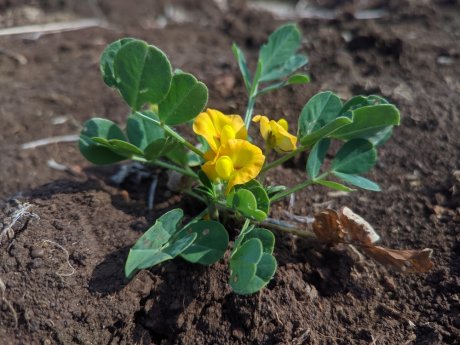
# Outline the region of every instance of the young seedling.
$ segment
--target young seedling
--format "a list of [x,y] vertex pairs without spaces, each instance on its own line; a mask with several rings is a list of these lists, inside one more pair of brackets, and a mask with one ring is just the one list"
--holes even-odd
[[[400,117],[398,109],[383,98],[375,95],[354,97],[344,102],[331,91],[319,92],[306,103],[298,118],[298,133],[289,132],[290,124],[284,119],[275,120],[263,115],[253,116],[257,96],[294,84],[309,83],[309,77],[297,71],[308,63],[308,58],[299,51],[301,44],[301,33],[295,24],[287,24],[275,31],[260,49],[256,72],[249,71],[244,54],[235,43],[232,48],[248,94],[248,103],[244,118],[238,115],[226,115],[218,110],[206,108],[208,93],[206,86],[192,75],[180,70],[174,70],[165,54],[158,48],[133,38],[124,38],[109,45],[101,56],[100,67],[105,84],[117,90],[131,109],[124,130],[108,119],[94,118],[86,122],[80,136],[80,152],[91,162],[97,164],[109,164],[129,159],[166,168],[188,177],[193,182],[183,191],[207,206],[187,224],[182,224],[183,210],[174,209],[162,215],[139,239],[131,249],[125,267],[126,277],[132,277],[138,270],[146,269],[176,257],[195,263],[210,265],[221,259],[228,248],[229,238],[224,220],[232,219],[242,224],[242,229],[234,240],[229,260],[230,272],[229,283],[236,294],[249,294],[259,291],[273,278],[278,265],[273,254],[275,238],[271,230],[284,230],[298,235],[303,232],[267,221],[271,204],[313,184],[349,192],[355,187],[375,191],[381,190],[378,184],[362,176],[373,168],[377,160],[377,149],[391,137],[393,127],[399,125]],[[424,264],[419,265],[417,253],[406,255],[374,245],[375,239],[358,241],[354,236],[361,225],[343,225],[350,213],[327,210],[315,218],[314,229],[318,240],[331,244],[344,243],[358,245],[381,262],[392,263],[403,257],[410,261],[414,271],[424,271],[430,267],[428,250],[421,255]],[[305,181],[293,186],[266,185],[265,172],[304,152],[309,152]],[[264,143],[260,148],[251,141],[248,131],[252,122],[257,123]],[[197,137],[195,142],[189,141],[176,130],[175,125],[190,124]],[[330,164],[324,164],[333,140],[340,146]],[[268,162],[268,153],[274,151],[279,155],[277,159]]]

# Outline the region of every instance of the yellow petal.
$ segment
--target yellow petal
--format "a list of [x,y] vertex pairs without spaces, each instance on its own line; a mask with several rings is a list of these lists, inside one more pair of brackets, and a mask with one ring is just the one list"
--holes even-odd
[[208,114],[209,108],[208,111],[200,113],[195,119],[193,125],[193,130],[197,135],[201,135],[207,142],[210,147],[213,151],[216,151],[220,145],[218,132],[217,131],[211,116]]
[[215,167],[216,172],[219,177],[223,180],[228,180],[231,176],[233,174],[234,170],[233,162],[230,157],[226,156],[222,156],[217,159]]
[[222,130],[221,135],[221,145],[225,144],[228,140],[233,139],[235,139],[236,135],[236,133],[232,126],[230,125],[225,125]]
[[283,117],[282,119],[278,120],[278,122],[277,122],[284,130],[288,131],[288,124],[287,119],[286,121]]
[[269,119],[265,116],[261,115],[257,115],[253,118],[253,122],[260,122],[260,131],[261,135],[266,142],[270,134],[271,128],[270,130]]
[[297,140],[296,136],[290,134],[287,130],[277,123],[273,121],[272,126],[276,144],[275,145],[275,150],[278,152],[288,152],[292,151],[296,149]]
[[227,141],[226,145],[221,146],[220,155],[229,157],[233,163],[234,171],[229,180],[226,189],[226,195],[230,192],[235,185],[243,184],[257,177],[261,170],[265,160],[265,157],[260,148],[252,144],[245,140],[237,139]]
[[216,170],[216,166],[214,161],[208,161],[201,166],[201,168],[210,180],[215,181],[219,178],[218,177]]
[[[193,129],[196,134],[203,136],[208,143],[211,149],[216,152],[222,144],[222,140],[225,141],[232,138],[247,139],[247,132],[242,118],[238,115],[226,115],[217,110],[208,108],[206,111],[201,113],[196,117],[193,125]],[[229,128],[233,130],[232,134],[229,130]]]

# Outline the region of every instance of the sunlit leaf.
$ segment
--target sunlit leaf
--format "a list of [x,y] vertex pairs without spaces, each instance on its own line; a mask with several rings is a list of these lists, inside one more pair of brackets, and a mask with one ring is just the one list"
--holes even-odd
[[358,175],[342,173],[340,172],[333,172],[334,175],[344,181],[348,183],[361,188],[364,189],[372,191],[381,191],[381,189],[378,184],[370,180]]
[[332,121],[336,119],[342,107],[342,103],[339,97],[330,91],[321,92],[312,97],[303,108],[300,116],[298,125],[299,131],[299,137],[303,137],[323,127]]
[[160,120],[169,125],[175,125],[184,123],[196,117],[205,107],[208,99],[208,91],[206,86],[192,75],[187,73],[174,74],[170,90],[167,96],[159,105],[159,113],[158,113]]
[[274,249],[275,241],[275,237],[272,232],[266,229],[262,228],[255,228],[253,229],[247,233],[243,240],[243,243],[253,238],[256,238],[260,240],[262,244],[264,254],[265,253],[267,253],[272,254]]
[[[281,79],[287,77],[308,63],[308,58],[303,55],[298,54],[292,56],[280,65],[274,68],[269,71],[264,67],[261,77],[259,81],[264,82]],[[296,81],[301,83],[305,83],[305,78],[294,78],[292,84],[296,83]]]
[[165,54],[157,48],[149,45],[142,41],[134,40],[123,45],[115,56],[113,66],[116,86],[127,103],[133,110],[139,110],[144,103],[158,103],[164,99],[168,93],[171,85],[172,75],[171,66]]
[[352,123],[339,129],[332,134],[331,137],[342,140],[347,140],[359,138],[367,139],[379,133],[380,131],[385,130],[390,126],[399,125],[400,119],[400,115],[398,110],[394,105],[386,104],[379,105],[376,105],[361,107],[352,111]]
[[179,209],[174,209],[161,216],[152,227],[147,230],[136,242],[130,250],[125,266],[125,275],[129,278],[133,276],[135,272],[141,269],[149,268],[164,261],[172,259],[181,253],[191,245],[197,237],[197,233],[193,232],[178,234],[180,222],[183,216],[183,211]]
[[[134,115],[129,115],[127,122],[127,128],[126,130],[129,141],[134,145],[143,150],[147,148],[152,142],[165,136],[163,128],[162,128],[153,122],[141,117]],[[154,113],[149,111],[144,111],[143,114],[152,118],[157,119]]]
[[228,234],[224,227],[221,223],[214,221],[208,221],[204,220],[192,224],[183,230],[188,233],[196,233],[197,235],[195,240],[186,250],[181,253],[181,257],[188,261],[205,265],[210,265],[216,262],[222,258],[228,246],[229,239]]
[[104,82],[110,87],[116,86],[116,80],[114,75],[113,66],[114,59],[121,47],[130,42],[136,40],[132,38],[123,38],[108,45],[104,50],[100,58],[100,70],[103,77]]
[[277,265],[276,260],[271,254],[264,252],[262,242],[257,238],[250,238],[239,247],[230,260],[230,267],[231,271],[230,280],[230,284],[234,292],[240,294],[251,294],[256,292],[263,288],[272,278],[276,271]]
[[262,62],[263,68],[262,75],[267,75],[274,70],[285,64],[296,52],[299,48],[301,43],[301,32],[295,24],[286,24],[279,28],[270,35],[267,43],[260,48],[259,61]]
[[324,180],[318,179],[320,180],[315,180],[314,183],[333,189],[340,191],[349,192],[355,191],[353,189],[346,186],[337,182]]
[[237,43],[233,43],[232,48],[233,53],[237,62],[241,73],[243,78],[244,83],[246,87],[247,91],[249,91],[251,87],[251,77],[247,64],[245,56],[241,49],[235,44]]
[[291,76],[290,76],[287,81],[287,84],[306,84],[310,82],[310,78],[308,75],[302,74],[296,74]]

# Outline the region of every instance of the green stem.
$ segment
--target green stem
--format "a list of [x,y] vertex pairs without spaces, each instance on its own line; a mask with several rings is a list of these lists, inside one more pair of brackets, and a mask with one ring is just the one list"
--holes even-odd
[[190,190],[186,190],[185,193],[189,195],[206,204],[209,202],[206,200],[200,195]]
[[168,163],[168,162],[157,160],[151,161],[147,160],[144,158],[136,156],[134,156],[130,159],[144,163],[156,165],[164,168],[176,171],[186,176],[188,176],[196,179],[198,177],[197,176],[193,171],[182,168],[173,164]]
[[140,112],[136,111],[135,113],[136,115],[154,123],[158,126],[162,127],[165,131],[165,132],[192,151],[197,154],[202,158],[204,158],[204,153],[202,152],[198,149],[191,143],[184,138],[170,127],[167,125],[153,118],[143,114]]
[[283,198],[286,196],[296,192],[314,183],[316,179],[317,180],[320,180],[325,178],[329,173],[330,172],[326,172],[313,179],[308,179],[303,182],[285,190],[274,195],[270,200],[270,202],[274,202]]
[[258,223],[261,227],[268,228],[274,230],[292,234],[300,237],[312,239],[317,239],[316,235],[310,230],[306,229],[300,229],[288,223],[274,219],[267,218],[265,221]]
[[259,84],[259,80],[262,72],[262,64],[260,60],[259,59],[257,66],[256,72],[253,79],[249,93],[248,103],[245,115],[244,123],[247,130],[249,130],[250,125],[251,123],[253,112],[256,100]]
[[256,98],[255,96],[249,96],[247,107],[244,120],[245,126],[248,130],[251,123],[253,112],[255,104]]
[[208,213],[208,209],[206,208],[202,211],[191,220],[187,225],[189,225],[195,223],[199,221]]

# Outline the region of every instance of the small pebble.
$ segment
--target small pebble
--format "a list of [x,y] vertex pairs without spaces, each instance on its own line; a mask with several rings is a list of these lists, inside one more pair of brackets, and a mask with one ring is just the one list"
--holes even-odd
[[35,258],[32,262],[32,263],[31,267],[35,269],[38,268],[40,268],[43,264],[43,260],[39,258]]
[[39,247],[33,247],[30,254],[32,258],[42,258],[44,255],[44,249]]

